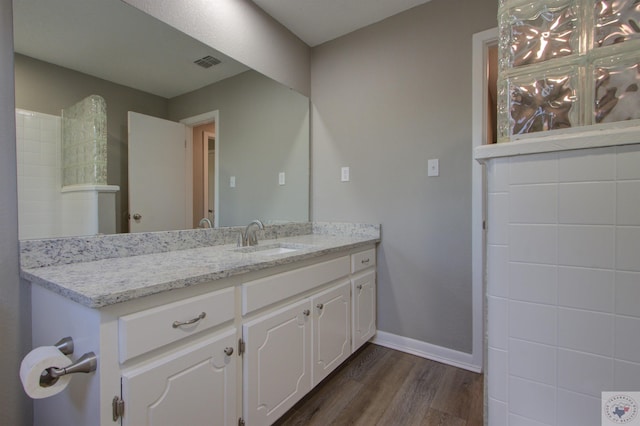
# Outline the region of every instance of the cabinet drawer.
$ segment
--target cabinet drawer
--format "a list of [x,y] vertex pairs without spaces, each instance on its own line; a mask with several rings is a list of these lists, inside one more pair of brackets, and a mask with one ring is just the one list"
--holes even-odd
[[[119,359],[122,363],[132,358],[157,348],[224,323],[233,319],[235,303],[234,288],[228,288],[222,290],[190,298],[120,317],[118,321],[119,335]],[[178,324],[189,322],[189,324],[180,325]]]
[[349,274],[349,256],[339,258],[260,279],[246,283],[242,285],[242,314],[244,315],[277,302],[312,289],[323,284],[336,280]]
[[355,273],[369,267],[376,265],[376,253],[375,249],[368,250],[353,254],[351,257],[351,272]]

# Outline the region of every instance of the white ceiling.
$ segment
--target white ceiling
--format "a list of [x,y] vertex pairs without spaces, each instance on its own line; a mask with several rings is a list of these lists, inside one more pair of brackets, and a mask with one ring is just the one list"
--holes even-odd
[[419,5],[426,3],[431,0],[253,0],[253,2],[296,35],[307,44],[313,47],[374,23]]
[[[119,0],[14,0],[14,43],[16,52],[116,83],[168,98],[189,92],[248,70],[246,66]],[[429,1],[425,0],[252,0],[260,7],[290,30],[310,46],[315,46]],[[192,61],[210,55],[222,60],[221,64],[208,69],[196,66]]]
[[[192,91],[247,70],[245,66],[198,41],[119,0],[14,0],[14,48],[16,52],[113,82],[168,98]],[[206,70],[192,62],[209,54],[219,59],[223,62]]]

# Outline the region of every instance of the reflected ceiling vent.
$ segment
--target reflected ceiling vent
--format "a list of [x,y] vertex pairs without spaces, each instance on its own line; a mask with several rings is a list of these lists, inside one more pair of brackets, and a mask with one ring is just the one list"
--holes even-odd
[[208,55],[204,57],[196,60],[195,59],[194,63],[204,68],[209,68],[215,65],[217,65],[221,63],[221,61],[213,56]]

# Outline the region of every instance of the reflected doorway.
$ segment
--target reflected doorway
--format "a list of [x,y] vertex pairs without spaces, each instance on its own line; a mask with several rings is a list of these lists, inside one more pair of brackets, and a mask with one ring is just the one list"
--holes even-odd
[[186,142],[192,147],[192,168],[191,173],[193,185],[193,211],[192,216],[193,228],[197,228],[203,218],[209,219],[214,227],[219,227],[219,181],[218,177],[219,169],[219,112],[216,110],[181,120],[183,124],[189,126],[193,130],[188,134],[191,140]]
[[215,122],[209,122],[192,127],[192,143],[193,149],[192,153],[193,157],[192,161],[193,167],[192,173],[193,177],[193,228],[197,228],[202,218],[208,218],[213,224],[214,218],[214,210],[212,205],[209,209],[209,141],[211,139],[215,140]]
[[216,171],[215,166],[216,162],[215,139],[215,132],[206,132],[204,136],[205,143],[203,146],[203,157],[205,161],[204,168],[207,172],[204,177],[204,202],[206,217],[213,223],[215,223],[215,207],[214,203],[215,197],[215,187]]

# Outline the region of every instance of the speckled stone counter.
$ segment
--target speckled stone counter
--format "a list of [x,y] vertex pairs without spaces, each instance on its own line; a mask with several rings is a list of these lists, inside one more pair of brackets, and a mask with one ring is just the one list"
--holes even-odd
[[327,254],[373,244],[380,241],[380,229],[379,225],[315,223],[311,224],[270,225],[263,231],[258,248],[284,246],[295,250],[280,254],[259,250],[244,252],[232,243],[243,228],[233,228],[179,231],[43,240],[21,241],[21,274],[24,279],[91,308],[98,308],[166,291],[190,286],[249,272],[309,259]]

